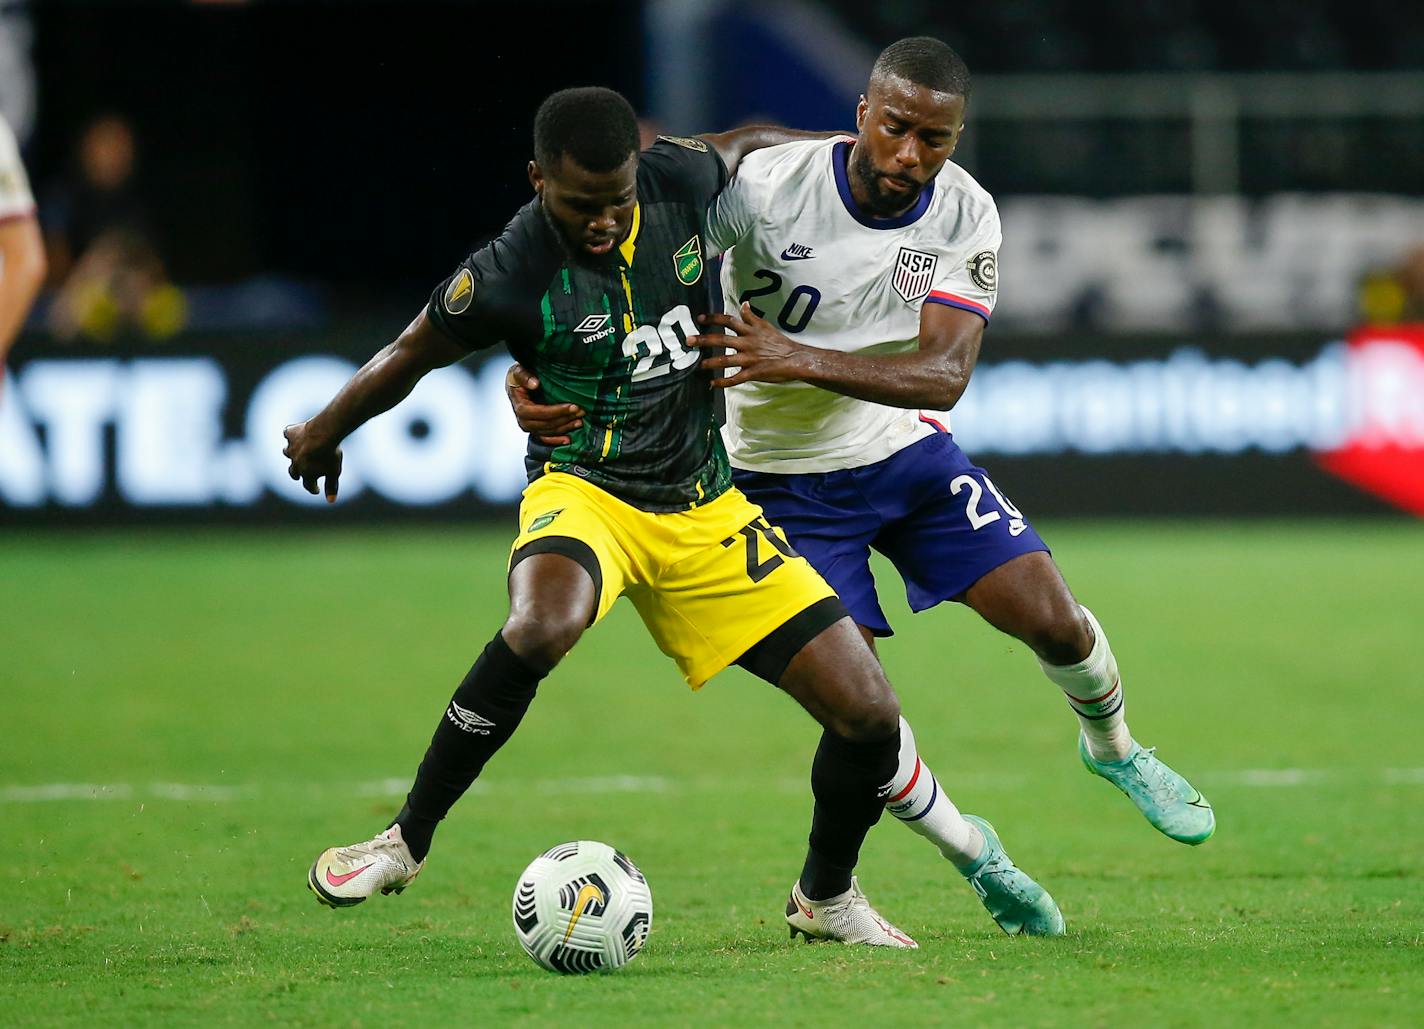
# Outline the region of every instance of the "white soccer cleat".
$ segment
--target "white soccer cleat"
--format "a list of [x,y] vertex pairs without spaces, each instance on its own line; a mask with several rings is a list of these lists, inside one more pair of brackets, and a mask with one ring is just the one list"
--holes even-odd
[[876,912],[860,889],[856,878],[852,877],[850,890],[822,901],[808,900],[802,892],[798,882],[794,884],[786,908],[786,917],[793,940],[799,932],[809,942],[815,940],[832,940],[844,943],[910,949],[919,947],[914,940],[888,922]]
[[350,906],[360,903],[379,891],[383,894],[401,893],[420,872],[424,862],[416,862],[402,835],[400,825],[393,825],[373,839],[346,847],[328,849],[319,856],[309,871],[308,885],[319,901],[331,908]]

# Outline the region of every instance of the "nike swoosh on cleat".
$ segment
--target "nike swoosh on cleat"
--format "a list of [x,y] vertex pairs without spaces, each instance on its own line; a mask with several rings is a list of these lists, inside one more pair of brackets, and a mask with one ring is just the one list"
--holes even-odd
[[813,911],[804,905],[799,900],[796,902],[799,909],[804,916],[809,919],[814,919],[814,915]]
[[339,887],[368,869],[372,865],[368,865],[354,871],[337,876],[332,873],[330,869],[327,869],[324,874],[328,884],[334,887]]
[[1189,806],[1193,806],[1207,810],[1211,810],[1211,806],[1197,790],[1195,798],[1187,802]]

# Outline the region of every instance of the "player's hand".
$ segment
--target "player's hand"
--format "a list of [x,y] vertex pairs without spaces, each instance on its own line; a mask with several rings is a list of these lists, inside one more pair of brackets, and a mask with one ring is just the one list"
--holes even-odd
[[325,442],[308,421],[287,426],[283,434],[288,443],[282,452],[289,460],[289,474],[292,479],[301,481],[304,488],[313,495],[318,495],[318,481],[325,479],[325,497],[329,504],[336,500],[343,459],[340,447]]
[[685,344],[715,351],[704,356],[700,366],[716,371],[731,368],[738,369],[733,375],[713,378],[713,386],[724,388],[750,381],[777,383],[800,380],[803,376],[802,361],[811,349],[795,343],[753,312],[748,303],[742,303],[740,315],[714,314],[699,316],[699,322],[708,329],[730,329],[733,335],[720,332],[689,337]]
[[517,362],[508,369],[505,380],[506,393],[520,428],[551,447],[571,443],[568,433],[582,426],[583,409],[573,404],[544,405],[532,400],[532,393],[539,388],[539,379]]

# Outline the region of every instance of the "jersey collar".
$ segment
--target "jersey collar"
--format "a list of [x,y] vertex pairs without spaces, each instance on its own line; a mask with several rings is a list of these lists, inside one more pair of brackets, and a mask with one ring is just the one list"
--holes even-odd
[[914,206],[902,214],[893,218],[884,219],[871,216],[858,205],[853,196],[848,177],[848,164],[852,143],[845,141],[835,143],[832,152],[832,164],[838,192],[848,213],[860,224],[873,229],[896,229],[912,224],[924,215],[932,202],[934,186],[933,179],[922,191]]
[[619,250],[626,266],[631,266],[633,262],[637,240],[641,225],[641,203],[635,202],[631,225],[628,238],[619,245]]

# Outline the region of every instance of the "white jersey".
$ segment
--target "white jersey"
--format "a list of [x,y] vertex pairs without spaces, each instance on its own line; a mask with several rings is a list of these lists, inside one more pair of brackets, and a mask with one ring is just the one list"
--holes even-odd
[[[898,218],[876,221],[861,211],[850,193],[846,164],[852,143],[841,138],[791,143],[759,150],[745,157],[709,213],[709,251],[726,253],[720,278],[729,314],[744,300],[791,338],[815,347],[844,352],[897,353],[917,349],[921,305],[938,302],[974,312],[988,320],[995,304],[1000,223],[993,199],[967,172],[948,162],[912,209]],[[874,404],[796,381],[784,384],[748,383],[728,389],[724,439],[733,467],[775,473],[823,472],[875,463],[938,430],[917,411]]]
[[36,209],[25,170],[21,161],[17,140],[8,122],[0,115],[0,221],[30,215]]

